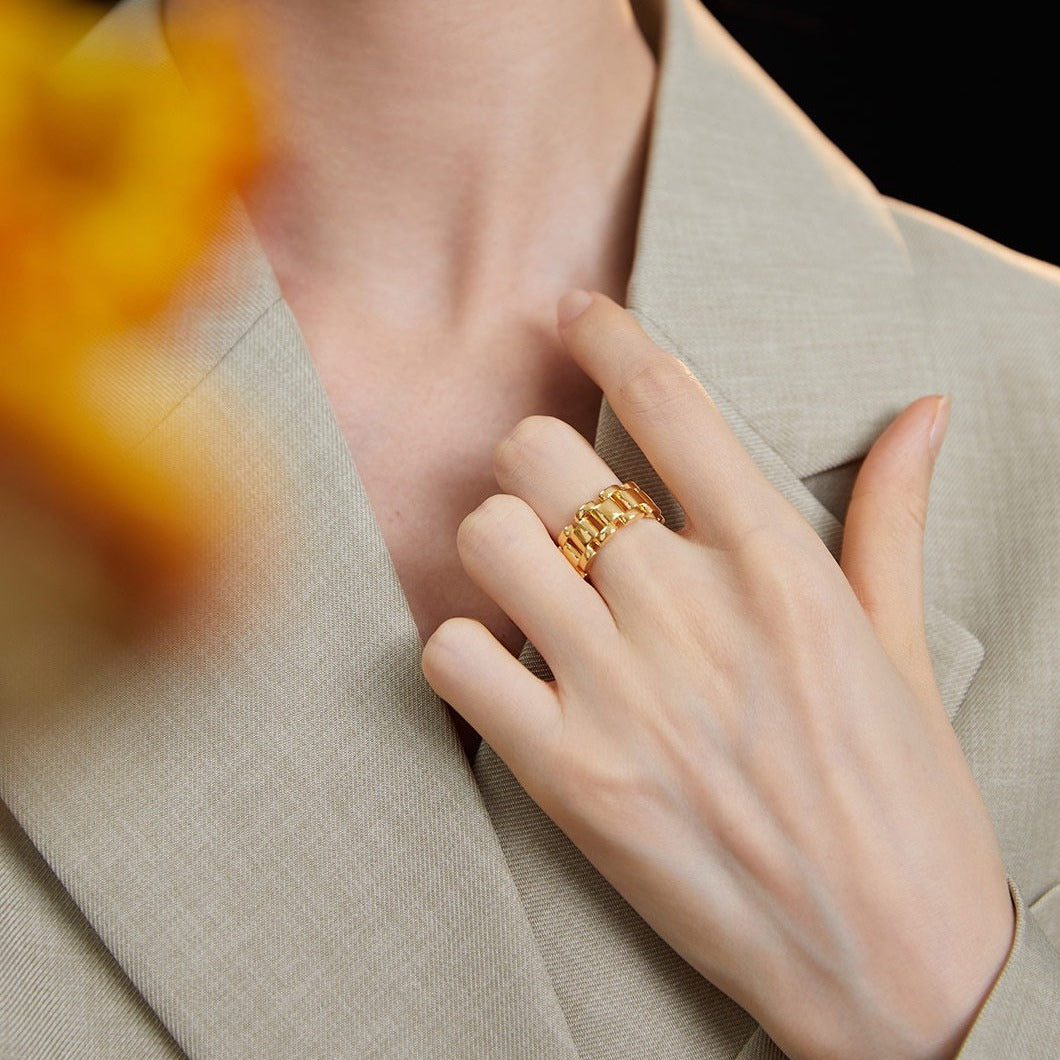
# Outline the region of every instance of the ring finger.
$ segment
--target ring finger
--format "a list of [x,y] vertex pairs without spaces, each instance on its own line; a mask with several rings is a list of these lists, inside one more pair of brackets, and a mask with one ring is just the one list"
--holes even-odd
[[[533,416],[523,420],[503,439],[494,452],[494,471],[501,489],[524,500],[537,514],[551,536],[554,548],[556,536],[573,520],[576,510],[606,487],[620,480],[580,433],[564,421],[546,416]],[[653,532],[671,533],[660,526],[646,527],[653,520],[643,519],[631,524],[606,542],[607,546],[592,562],[590,578],[612,607],[621,609],[633,586],[642,585],[649,559],[641,536]]]

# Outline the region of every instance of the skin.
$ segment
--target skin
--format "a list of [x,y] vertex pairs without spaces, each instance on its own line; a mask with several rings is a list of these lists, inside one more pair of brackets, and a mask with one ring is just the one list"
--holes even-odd
[[[540,804],[666,940],[757,1017],[792,1057],[951,1056],[1004,960],[1014,919],[994,832],[939,701],[922,633],[921,540],[933,456],[926,442],[936,400],[914,402],[881,437],[864,463],[849,513],[841,567],[762,477],[688,373],[653,346],[620,307],[632,261],[656,70],[624,0],[437,3],[433,0],[241,0],[256,29],[240,33],[246,64],[276,90],[263,130],[270,157],[265,178],[243,196],[270,262],[299,324],[371,502],[424,643],[423,671],[440,695],[465,715],[468,751],[481,730]],[[597,560],[590,581],[579,580],[551,541],[577,506],[616,478],[589,447],[603,391],[690,515],[681,534],[645,520],[620,530]],[[163,21],[179,65],[183,33],[207,15],[214,0],[166,0]],[[590,311],[556,330],[555,300],[572,285],[598,291]],[[529,635],[558,678],[543,686],[513,658]]]
[[948,407],[937,395],[918,399],[873,444],[853,488],[839,565],[809,525],[765,479],[692,374],[651,342],[628,313],[600,294],[573,320],[578,295],[561,304],[561,333],[572,357],[601,386],[622,422],[684,508],[688,523],[677,533],[649,519],[626,525],[607,541],[583,582],[553,542],[578,505],[618,479],[583,438],[560,420],[538,416],[521,422],[495,449],[495,472],[501,490],[463,520],[458,541],[468,574],[524,628],[556,676],[546,684],[520,665],[473,619],[445,621],[424,647],[423,670],[433,687],[479,729],[531,795],[654,929],[695,967],[756,1016],[776,1043],[792,1058],[953,1057],[1008,954],[1015,920],[997,839],[935,685],[923,627],[922,548],[931,474]]
[[[623,298],[631,269],[655,79],[655,60],[634,22],[628,0],[542,0],[521,4],[474,0],[451,4],[423,0],[235,0],[243,29],[237,43],[255,80],[270,89],[262,129],[270,159],[264,176],[243,198],[288,303],[296,316],[377,518],[423,641],[451,614],[477,617],[513,652],[521,650],[525,635],[466,575],[457,555],[456,533],[463,516],[494,491],[491,451],[500,436],[528,414],[558,415],[592,438],[599,412],[600,390],[567,356],[554,330],[555,301],[570,286],[586,286]],[[184,37],[208,19],[217,0],[164,0],[166,35],[179,65]],[[465,747],[473,754],[478,737],[464,726]]]

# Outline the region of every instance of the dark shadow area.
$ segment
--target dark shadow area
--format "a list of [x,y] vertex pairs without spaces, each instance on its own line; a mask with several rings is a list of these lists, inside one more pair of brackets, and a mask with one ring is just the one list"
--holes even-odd
[[1053,262],[1060,262],[1060,226],[1057,215],[1055,39],[1044,23],[1046,8],[1015,2],[993,9],[988,19],[974,14],[972,8],[957,8],[958,15],[944,18],[940,5],[901,3],[866,5],[805,0],[790,3],[761,0],[711,0],[705,5],[837,146],[865,172],[881,192],[947,216],[1016,249]]

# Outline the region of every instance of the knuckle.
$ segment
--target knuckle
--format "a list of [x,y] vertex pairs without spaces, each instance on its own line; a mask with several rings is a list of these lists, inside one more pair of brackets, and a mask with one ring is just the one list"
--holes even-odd
[[610,577],[612,570],[628,585],[636,585],[636,596],[650,612],[663,615],[674,613],[685,602],[694,607],[700,602],[689,590],[690,580],[694,582],[694,561],[690,564],[685,548],[687,544],[672,531],[653,520],[639,519],[619,531],[605,546],[593,563],[598,576]]
[[672,356],[653,360],[637,369],[618,386],[618,395],[624,405],[635,413],[648,414],[667,412],[688,401],[693,392],[691,385],[694,378],[686,367]]
[[451,617],[442,621],[436,628],[425,643],[422,655],[425,665],[430,662],[432,666],[437,662],[444,660],[449,652],[457,648],[466,634],[465,621],[459,617]]
[[553,444],[558,435],[563,434],[566,425],[555,417],[537,414],[526,417],[517,422],[502,440],[501,447],[508,450],[532,452],[546,450]]
[[897,480],[864,487],[861,492],[860,503],[867,510],[876,513],[886,513],[878,519],[878,531],[894,538],[904,538],[912,530],[922,534],[926,526],[927,514],[927,501],[914,486]]
[[430,683],[444,681],[446,677],[462,667],[470,645],[479,632],[475,620],[464,617],[450,617],[443,621],[426,640],[421,657],[421,670]]
[[906,527],[921,535],[925,532],[927,516],[927,506],[922,497],[911,491],[902,491],[898,496],[897,514]]
[[493,451],[493,463],[495,471],[511,476],[528,463],[535,463],[535,459],[555,452],[556,444],[565,432],[567,425],[557,418],[544,415],[533,415],[520,420],[500,441]]
[[516,497],[505,494],[496,494],[487,498],[460,521],[457,531],[457,546],[459,554],[463,557],[478,555],[496,548],[496,537],[500,527],[508,520],[522,513],[523,503]]
[[794,539],[790,532],[771,523],[771,522],[751,522],[742,528],[738,546],[739,555],[743,562],[741,565],[751,571],[768,571],[785,565],[788,558],[787,553],[795,547]]
[[820,629],[828,624],[834,608],[831,580],[827,578],[820,562],[820,542],[814,534],[812,543],[804,535],[769,525],[758,525],[747,532],[740,545],[742,578],[748,583],[750,597],[761,610],[786,623],[798,627]]
[[641,805],[645,800],[640,789],[645,786],[645,778],[623,760],[606,750],[572,757],[566,763],[557,793],[567,808],[566,814],[577,832],[582,834],[591,833],[595,842],[615,847],[630,843],[633,832],[638,831]]
[[913,558],[919,562],[927,521],[927,507],[921,499],[906,492],[891,491],[862,501],[869,506],[864,510],[879,513],[873,525],[872,547],[878,566],[882,569],[905,570]]

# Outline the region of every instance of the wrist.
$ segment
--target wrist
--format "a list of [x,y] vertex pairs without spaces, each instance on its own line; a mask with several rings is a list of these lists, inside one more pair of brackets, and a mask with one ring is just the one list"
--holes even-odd
[[981,904],[975,924],[958,931],[952,923],[949,936],[915,952],[894,947],[891,940],[882,937],[844,970],[835,969],[813,987],[804,975],[798,989],[786,992],[786,1003],[779,1009],[771,1003],[759,1019],[768,1034],[792,1060],[819,1060],[830,1057],[900,1060],[954,1060],[1004,968],[1013,944],[1017,914],[1006,881],[1002,879],[1004,900]]

